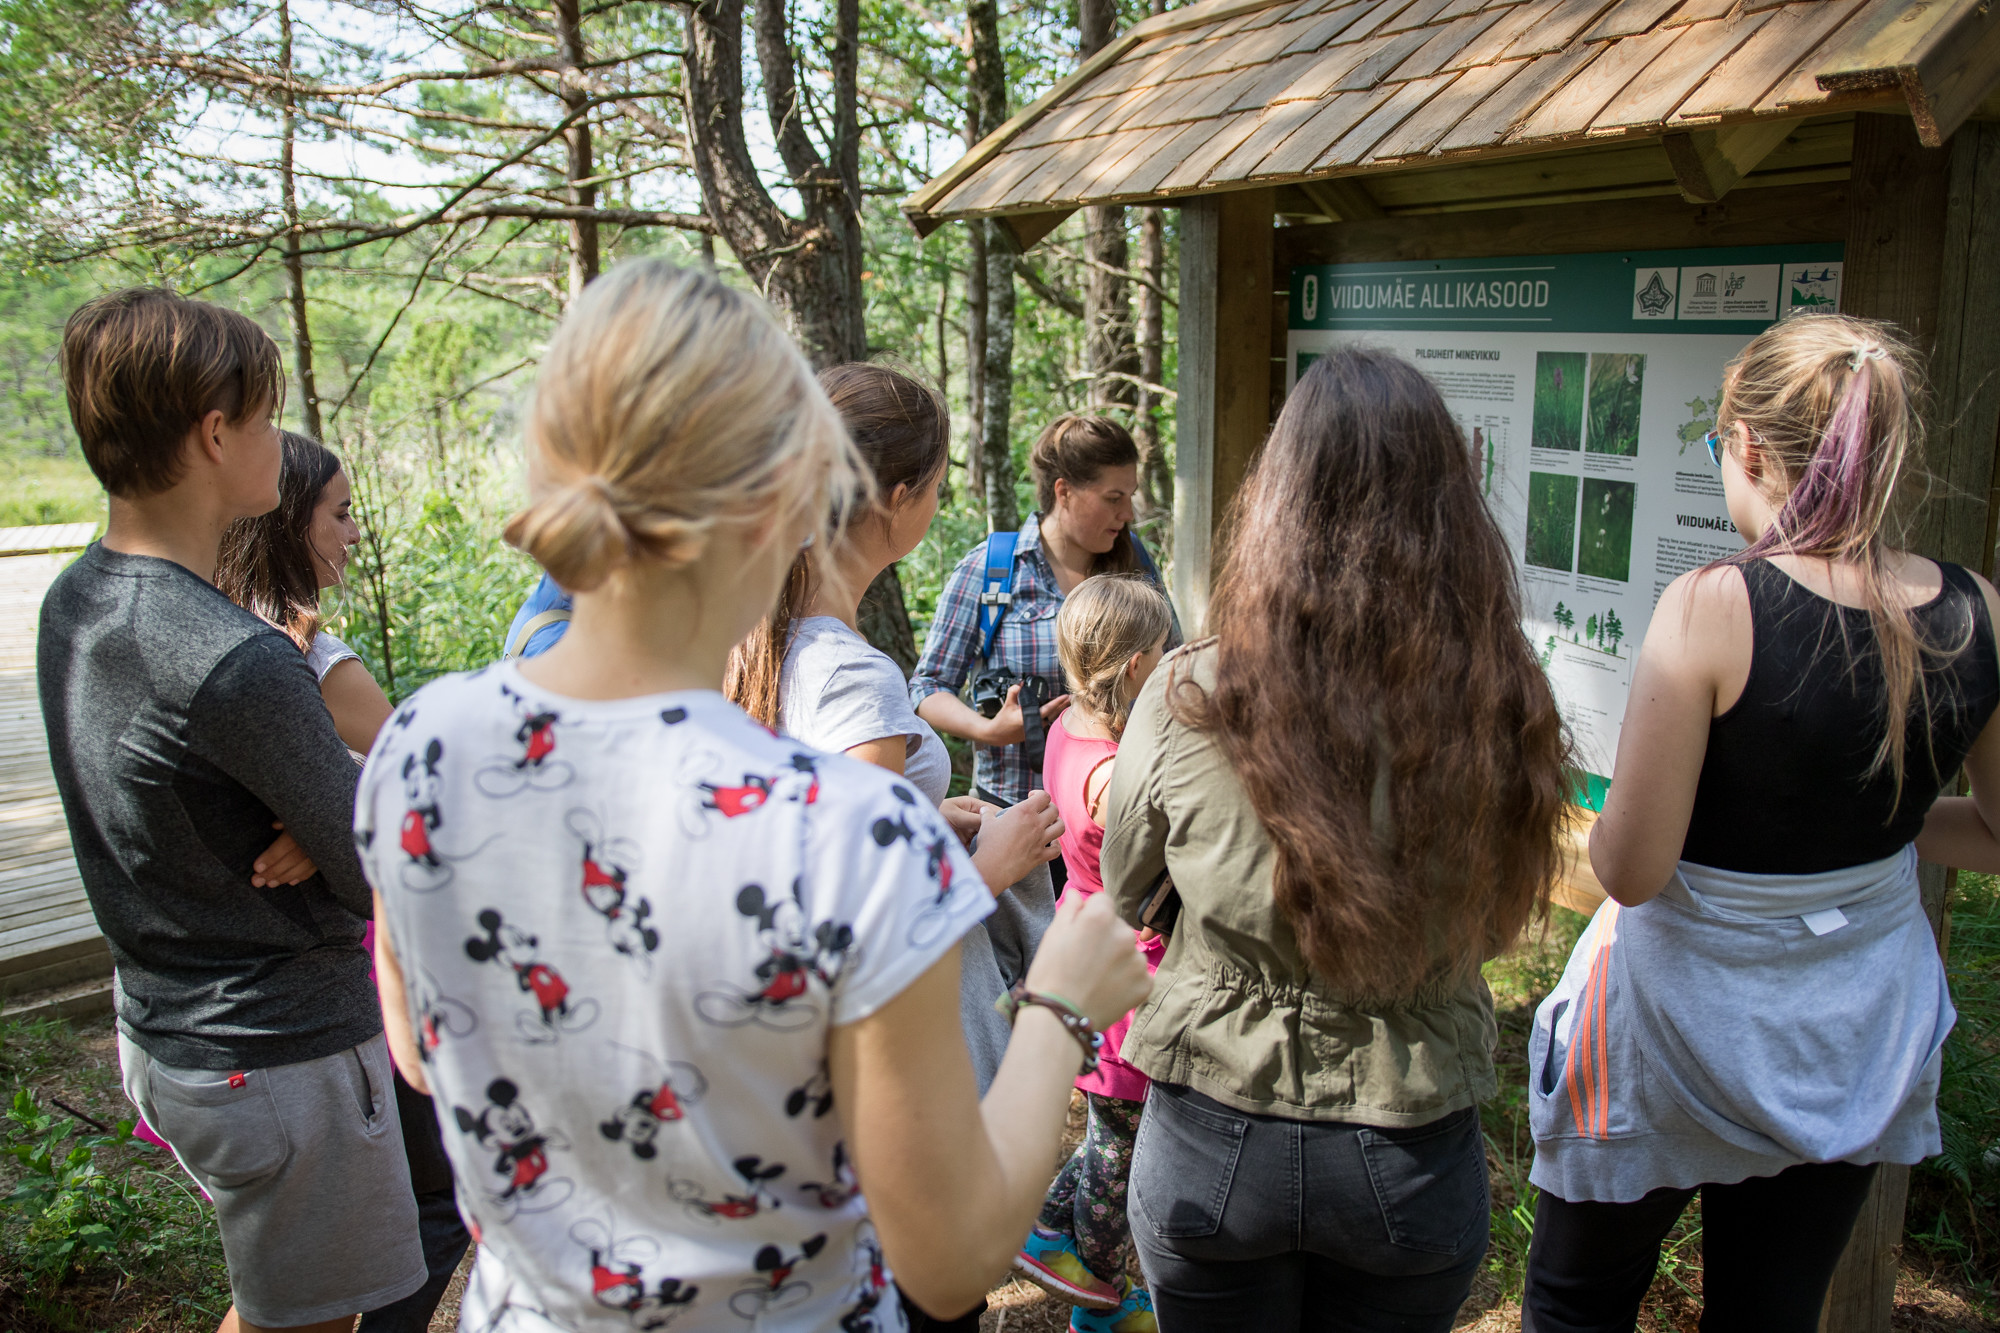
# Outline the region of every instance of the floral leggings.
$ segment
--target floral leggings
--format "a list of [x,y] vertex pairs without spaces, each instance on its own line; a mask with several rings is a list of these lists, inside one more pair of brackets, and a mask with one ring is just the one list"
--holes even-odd
[[1072,1238],[1085,1265],[1096,1275],[1115,1285],[1124,1273],[1130,1232],[1126,1209],[1127,1191],[1135,1140],[1144,1103],[1087,1093],[1089,1116],[1086,1135],[1052,1184],[1039,1218],[1039,1225]]

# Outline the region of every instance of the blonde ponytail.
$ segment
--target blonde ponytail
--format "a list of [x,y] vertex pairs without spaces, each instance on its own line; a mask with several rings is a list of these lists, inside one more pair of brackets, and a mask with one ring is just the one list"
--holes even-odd
[[531,503],[506,524],[505,535],[571,592],[593,590],[640,560],[675,567],[700,559],[717,523],[774,517],[813,525],[815,551],[828,551],[849,496],[872,494],[868,477],[830,404],[794,345],[755,299],[730,289],[705,272],[648,260],[623,263],[587,287],[546,350],[529,419]]

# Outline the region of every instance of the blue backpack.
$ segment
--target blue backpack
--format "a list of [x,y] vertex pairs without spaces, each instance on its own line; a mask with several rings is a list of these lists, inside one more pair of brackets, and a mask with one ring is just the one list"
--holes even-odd
[[549,650],[563,636],[571,616],[573,600],[545,573],[516,614],[506,637],[502,660],[537,656]]

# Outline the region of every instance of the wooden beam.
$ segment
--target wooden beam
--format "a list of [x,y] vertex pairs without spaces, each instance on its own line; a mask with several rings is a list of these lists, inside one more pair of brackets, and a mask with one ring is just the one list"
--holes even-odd
[[1195,198],[1182,207],[1180,238],[1179,366],[1176,463],[1174,592],[1183,625],[1192,637],[1202,632],[1214,570],[1214,538],[1222,518],[1270,424],[1269,365],[1273,353],[1271,323],[1274,190],[1265,188]]
[[1803,121],[1756,121],[1719,129],[1672,132],[1663,135],[1661,141],[1684,199],[1692,203],[1710,203],[1718,201],[1792,135]]
[[1815,74],[1818,85],[1830,93],[1857,92],[1894,87],[1903,93],[1922,145],[1939,149],[2000,84],[2000,20],[1989,0],[1935,0],[1921,5],[1879,4],[1839,39]]
[[1443,256],[1462,257],[1838,241],[1848,238],[1849,185],[1843,182],[1742,191],[1714,205],[1696,206],[1668,197],[1401,216],[1377,221],[1290,226],[1276,232],[1274,258],[1281,278],[1296,264],[1422,260]]
[[1375,200],[1362,182],[1353,178],[1327,178],[1298,182],[1298,187],[1324,214],[1337,221],[1354,221],[1385,218],[1388,213]]
[[1865,113],[1856,119],[1841,305],[1842,312],[1893,322],[1928,356],[1937,327],[1942,236],[1947,197],[1948,153],[1922,147],[1908,117]]
[[1021,251],[1025,252],[1055,230],[1065,220],[1074,213],[1075,209],[1058,209],[1030,213],[1007,215],[1000,219],[1012,233]]

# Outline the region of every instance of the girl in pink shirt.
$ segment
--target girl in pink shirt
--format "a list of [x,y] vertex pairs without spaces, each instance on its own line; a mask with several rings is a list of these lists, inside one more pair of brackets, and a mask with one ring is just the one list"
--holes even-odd
[[[1043,775],[1047,791],[1065,826],[1059,845],[1069,875],[1064,897],[1084,898],[1101,891],[1102,817],[1120,738],[1133,701],[1161,658],[1173,622],[1169,601],[1154,585],[1141,579],[1104,574],[1084,580],[1066,598],[1057,622],[1059,655],[1071,693],[1071,705],[1049,726]],[[1070,1328],[1088,1333],[1156,1333],[1149,1294],[1124,1277],[1130,1232],[1125,1208],[1129,1169],[1148,1078],[1118,1056],[1129,1015],[1104,1031],[1098,1068],[1075,1080],[1090,1105],[1087,1135],[1056,1179],[1015,1266],[1045,1289],[1076,1306]],[[1146,930],[1139,936],[1149,971],[1157,968],[1166,940]]]

